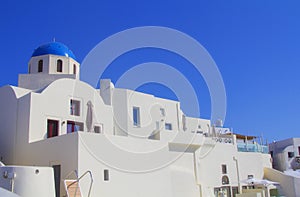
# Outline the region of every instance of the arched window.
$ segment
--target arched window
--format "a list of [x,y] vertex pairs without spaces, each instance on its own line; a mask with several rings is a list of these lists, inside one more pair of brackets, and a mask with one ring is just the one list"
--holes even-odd
[[29,64],[28,67],[28,73],[32,72],[31,71],[31,64]]
[[76,74],[77,70],[76,72],[76,65],[74,63],[73,68],[73,74]]
[[57,72],[62,72],[63,63],[61,59],[58,59],[57,62]]
[[38,65],[38,72],[43,72],[43,60],[39,60]]
[[226,175],[222,177],[222,183],[223,185],[228,184],[229,184],[229,180],[228,175],[227,177]]

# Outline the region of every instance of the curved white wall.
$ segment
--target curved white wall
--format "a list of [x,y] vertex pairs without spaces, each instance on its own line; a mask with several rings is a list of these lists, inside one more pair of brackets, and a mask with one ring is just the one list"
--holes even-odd
[[36,196],[51,197],[55,196],[53,168],[49,167],[39,167],[17,166],[6,166],[4,167],[0,167],[0,186],[19,195],[23,197],[31,197]]

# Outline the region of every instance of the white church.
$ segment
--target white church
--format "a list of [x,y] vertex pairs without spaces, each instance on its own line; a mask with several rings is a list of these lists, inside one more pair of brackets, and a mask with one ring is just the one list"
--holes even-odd
[[215,126],[207,119],[187,117],[181,109],[178,101],[169,100],[131,90],[115,88],[111,81],[106,79],[100,81],[100,90],[80,80],[80,65],[72,51],[62,43],[52,42],[40,46],[34,51],[28,65],[28,74],[19,74],[18,87],[8,85],[0,88],[0,126],[0,195],[30,197],[34,196],[57,197],[70,196],[113,197],[125,196],[136,197],[206,197],[277,196],[279,191],[289,197],[288,189],[280,187],[280,182],[273,182],[269,177],[275,173],[267,147],[256,141],[254,136],[243,136],[228,131],[219,124]]

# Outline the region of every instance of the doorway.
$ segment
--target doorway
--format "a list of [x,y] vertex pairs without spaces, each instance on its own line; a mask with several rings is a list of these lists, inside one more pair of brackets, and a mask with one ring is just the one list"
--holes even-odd
[[54,165],[52,166],[54,171],[55,191],[56,197],[60,197],[60,188],[61,172],[61,165]]

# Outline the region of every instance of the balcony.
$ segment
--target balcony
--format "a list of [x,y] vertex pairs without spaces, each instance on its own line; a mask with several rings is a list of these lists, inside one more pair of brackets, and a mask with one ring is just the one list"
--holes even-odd
[[252,144],[242,143],[237,143],[237,147],[239,152],[257,152],[267,154],[269,153],[269,149],[268,146],[262,145],[257,144],[257,143]]

